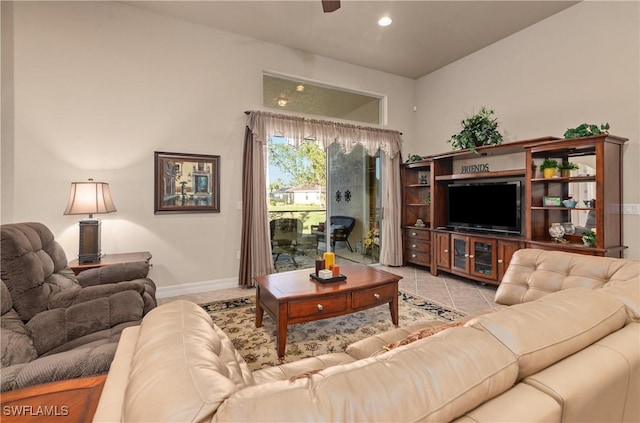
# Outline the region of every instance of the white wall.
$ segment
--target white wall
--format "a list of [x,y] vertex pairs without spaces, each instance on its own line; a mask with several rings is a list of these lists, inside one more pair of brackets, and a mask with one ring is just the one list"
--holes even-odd
[[[3,51],[2,176],[2,223],[39,220],[49,226],[71,260],[77,255],[79,216],[63,216],[71,181],[94,179],[109,182],[118,212],[102,216],[102,250],[107,253],[149,250],[153,255],[151,276],[161,288],[212,281],[233,284],[237,281],[241,226],[237,205],[241,197],[241,174],[245,111],[262,107],[262,70],[270,70],[334,84],[342,87],[388,95],[389,108],[388,127],[403,132],[405,141],[413,138],[413,113],[415,81],[235,35],[114,2],[2,2],[2,20]],[[154,151],[212,154],[221,155],[221,213],[214,214],[153,215],[153,155]]]
[[[482,105],[494,108],[507,142],[550,135],[561,137],[566,129],[584,123],[611,123],[610,133],[630,139],[624,147],[624,203],[640,203],[640,73],[640,2],[598,2],[584,1],[541,22],[422,78],[417,83],[417,99],[418,107],[415,136],[405,144],[405,151],[423,155],[451,150],[447,140],[460,129],[459,122],[466,116],[478,111]],[[640,259],[640,215],[624,215],[624,243],[630,247],[625,253],[628,258]]]

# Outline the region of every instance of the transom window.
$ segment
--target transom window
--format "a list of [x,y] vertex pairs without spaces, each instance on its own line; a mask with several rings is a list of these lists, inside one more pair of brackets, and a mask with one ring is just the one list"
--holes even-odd
[[371,94],[333,87],[313,82],[265,73],[263,77],[263,103],[265,107],[277,109],[281,111],[288,111],[334,118],[373,124],[383,124],[384,108],[384,96]]

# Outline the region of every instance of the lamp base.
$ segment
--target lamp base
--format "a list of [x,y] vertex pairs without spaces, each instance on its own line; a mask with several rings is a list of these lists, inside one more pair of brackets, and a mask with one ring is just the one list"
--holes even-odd
[[100,221],[95,219],[88,219],[79,221],[79,249],[78,260],[80,264],[89,263],[95,263],[99,262],[102,255],[101,249],[100,232]]

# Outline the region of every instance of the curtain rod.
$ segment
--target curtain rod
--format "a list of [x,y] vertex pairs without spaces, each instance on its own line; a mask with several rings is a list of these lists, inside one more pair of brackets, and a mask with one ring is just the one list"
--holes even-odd
[[[253,112],[249,111],[244,111],[244,114],[247,115],[251,114]],[[401,132],[398,133],[401,135],[403,135],[403,133]],[[375,128],[373,129],[377,129],[379,128]]]

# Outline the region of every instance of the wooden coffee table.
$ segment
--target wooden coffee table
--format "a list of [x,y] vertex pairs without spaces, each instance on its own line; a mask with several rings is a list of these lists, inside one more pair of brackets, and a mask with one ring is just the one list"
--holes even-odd
[[256,277],[256,327],[262,327],[263,312],[266,311],[277,323],[277,350],[279,359],[284,357],[288,325],[313,321],[344,315],[388,303],[393,324],[398,326],[398,282],[402,277],[373,267],[356,264],[341,265],[341,273],[347,277],[345,281],[326,283],[314,281],[308,276],[315,270],[309,269],[279,273]]

